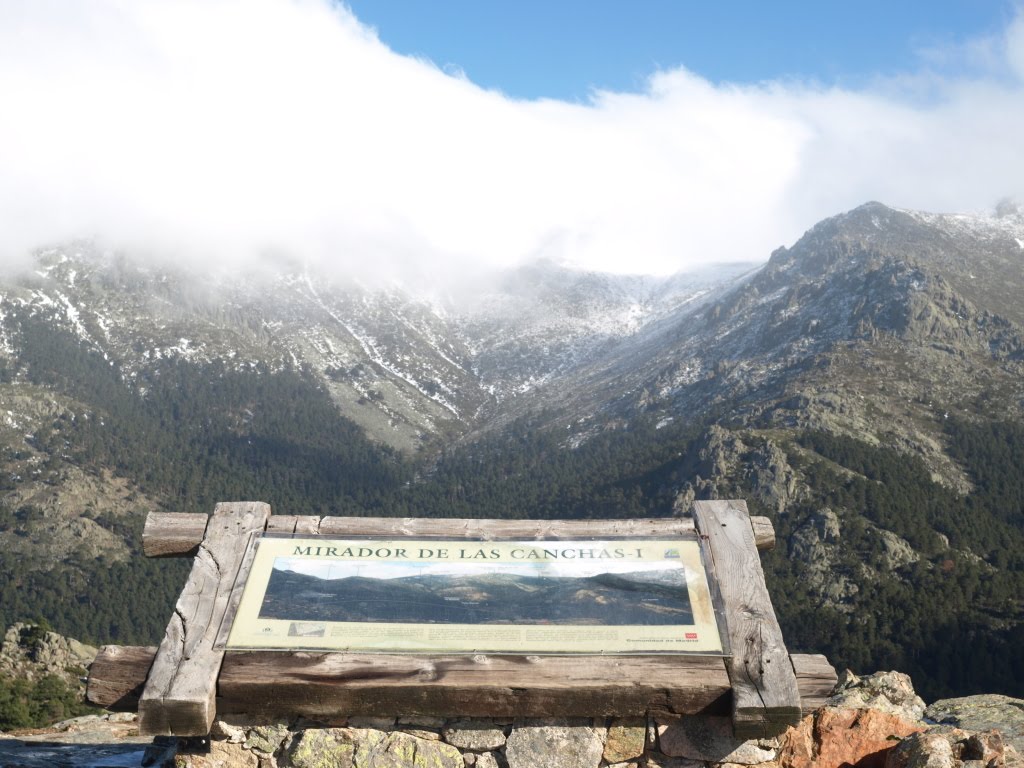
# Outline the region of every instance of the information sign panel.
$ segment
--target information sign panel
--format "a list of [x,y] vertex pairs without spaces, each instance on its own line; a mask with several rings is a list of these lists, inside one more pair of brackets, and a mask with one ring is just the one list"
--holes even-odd
[[227,641],[228,649],[293,649],[403,653],[723,653],[710,591],[697,540],[669,539],[514,541],[306,538],[264,537],[254,539],[257,549]]

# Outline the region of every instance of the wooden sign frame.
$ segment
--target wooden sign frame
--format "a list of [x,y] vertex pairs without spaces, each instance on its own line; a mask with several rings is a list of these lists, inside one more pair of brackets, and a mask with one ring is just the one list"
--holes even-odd
[[246,553],[214,649],[403,654],[592,655],[729,654],[719,593],[713,586],[696,533],[665,538],[505,539],[353,537],[255,532],[248,536]]
[[[263,718],[419,715],[479,717],[677,716],[731,713],[737,737],[770,736],[797,722],[803,710],[818,704],[835,682],[835,672],[822,656],[789,656],[767,592],[757,550],[775,545],[770,520],[749,517],[744,501],[707,501],[694,504],[693,518],[565,521],[518,521],[274,516],[265,502],[218,503],[211,517],[199,514],[150,514],[144,533],[144,552],[156,557],[195,555],[193,567],[159,649],[104,648],[90,672],[88,698],[102,706],[131,706],[137,688],[140,732],[146,735],[202,736],[208,734],[217,713],[241,713]],[[490,539],[543,539],[699,537],[710,579],[720,589],[730,656],[436,655],[282,651],[224,651],[227,611],[245,580],[238,578],[255,548],[244,546],[251,535],[261,531],[301,535]]]

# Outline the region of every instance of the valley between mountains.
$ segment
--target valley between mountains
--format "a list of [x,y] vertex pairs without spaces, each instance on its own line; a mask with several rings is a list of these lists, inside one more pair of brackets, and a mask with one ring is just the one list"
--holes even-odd
[[1024,695],[1024,233],[1024,214],[1012,209],[993,216],[937,215],[868,204],[816,224],[797,242],[760,263],[729,264],[660,279],[581,272],[545,261],[474,279],[456,291],[427,295],[399,284],[365,285],[311,273],[300,265],[228,275],[193,274],[79,242],[40,251],[29,270],[4,276],[0,285],[0,620],[47,619],[58,631],[91,642],[152,643],[160,636],[184,577],[182,562],[147,562],[139,553],[141,524],[148,510],[209,511],[218,500],[256,499],[270,502],[276,513],[476,517],[623,517],[683,515],[694,498],[741,498],[774,521],[780,546],[763,560],[789,650],[824,652],[837,667],[902,669],[928,699],[984,691]]

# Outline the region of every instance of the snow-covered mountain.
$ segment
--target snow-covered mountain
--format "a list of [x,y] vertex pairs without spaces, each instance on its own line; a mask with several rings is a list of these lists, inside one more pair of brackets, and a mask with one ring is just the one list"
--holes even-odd
[[952,485],[962,485],[956,469],[945,456],[940,432],[951,408],[961,415],[1022,419],[1024,395],[1024,215],[1014,210],[998,216],[938,215],[892,209],[876,202],[818,223],[790,248],[779,248],[762,268],[707,293],[701,301],[659,317],[563,376],[558,386],[538,394],[545,406],[574,420],[576,430],[603,429],[606,420],[644,413],[659,415],[664,421],[693,420],[712,412],[731,422],[767,428],[819,428],[894,445],[917,454]]
[[[872,413],[884,413],[893,435],[940,467],[942,447],[930,444],[921,423],[936,420],[924,403],[962,401],[987,386],[1009,410],[1020,410],[1019,330],[1024,323],[1024,215],[1012,208],[997,216],[942,215],[898,210],[871,203],[819,223],[792,247],[778,249],[766,264],[726,264],[661,279],[582,272],[544,261],[492,275],[455,298],[422,297],[400,287],[370,287],[293,268],[271,273],[204,275],[151,266],[82,243],[41,252],[33,270],[5,278],[0,288],[0,354],[16,384],[24,340],[19,318],[30,318],[73,335],[103,358],[144,398],[148,372],[171,360],[200,364],[217,361],[237,370],[309,369],[342,412],[374,440],[410,453],[497,428],[520,416],[544,410],[552,421],[570,426],[577,441],[614,418],[655,411],[668,423],[727,406],[734,415],[781,424],[823,425],[855,434],[871,430]],[[26,390],[15,387],[0,398],[10,428],[17,428]],[[884,380],[892,380],[887,392],[876,391]]]
[[545,261],[495,275],[468,298],[443,300],[422,298],[399,288],[372,288],[299,270],[268,274],[210,276],[144,266],[124,256],[100,252],[86,243],[42,252],[33,271],[8,279],[0,291],[0,353],[17,365],[19,339],[12,318],[28,316],[69,332],[124,373],[145,397],[144,373],[160,361],[225,362],[236,368],[309,366],[321,380],[342,412],[377,440],[407,450],[477,429],[501,411],[503,403],[553,382],[658,321],[690,311],[752,269],[752,265],[722,265],[668,279],[619,276],[575,271]]

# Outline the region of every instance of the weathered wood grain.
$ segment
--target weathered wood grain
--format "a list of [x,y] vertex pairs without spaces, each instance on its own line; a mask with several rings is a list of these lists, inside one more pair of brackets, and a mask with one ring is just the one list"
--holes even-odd
[[190,556],[196,553],[205,533],[208,520],[208,515],[200,513],[170,513],[150,512],[147,517],[143,533],[143,552],[148,557],[175,557]]
[[318,534],[321,518],[317,516],[301,516],[296,518],[295,534]]
[[487,717],[540,717],[665,714],[727,713],[730,683],[721,657],[645,656],[440,656],[283,652],[227,652],[219,681],[219,705],[222,712],[242,712],[260,717],[292,716],[327,717],[341,714],[383,716],[402,714]]
[[[267,719],[290,714],[285,703],[268,702],[269,692],[284,685],[293,697],[302,697],[299,707],[308,707],[319,716],[357,714],[344,708],[347,696],[334,690],[347,684],[346,679],[327,676],[344,667],[349,679],[361,680],[360,696],[366,696],[376,715],[406,714],[404,699],[397,702],[391,712],[382,711],[383,702],[400,698],[396,690],[404,685],[434,686],[440,661],[442,668],[448,657],[402,657],[397,666],[389,663],[384,655],[382,664],[363,666],[342,654],[303,654],[294,662],[286,663],[282,675],[276,671],[277,663],[258,665],[266,671],[266,689],[260,689],[252,659],[263,653],[227,653],[220,673],[228,682],[228,697],[219,699],[220,711],[254,715],[260,710]],[[141,691],[156,652],[156,647],[104,646],[90,669],[88,687],[90,702],[113,710],[133,711],[138,693],[132,698],[131,691]],[[805,714],[821,706],[835,685],[837,674],[824,656],[795,654],[790,656],[801,695],[801,709]],[[512,662],[507,657],[486,657],[490,662],[488,677],[492,679],[502,668],[513,668],[515,689],[526,692],[536,685],[531,673],[538,663]],[[547,692],[531,694],[533,701],[549,710],[563,711],[563,716],[596,714],[589,705],[571,713],[569,705],[558,700],[560,688],[547,687]],[[447,699],[447,690],[426,695],[419,694],[423,707],[462,715],[459,697]],[[640,668],[649,690],[658,690],[652,683],[665,679],[656,665],[666,657],[649,657],[650,663]],[[602,657],[590,663],[592,676],[604,675],[609,663],[631,658]],[[382,666],[390,669],[389,691],[379,695],[374,691],[373,679],[381,676]],[[300,689],[305,675],[311,676],[315,685],[328,688],[315,699]],[[622,687],[622,678],[638,667],[611,666],[619,675],[610,682],[602,677],[599,683]],[[541,660],[544,679],[552,677],[546,668],[558,666],[560,657],[532,657]],[[483,694],[473,695],[468,690],[474,679],[466,679],[460,697],[478,701],[487,699]],[[461,666],[478,669],[482,664],[461,656]],[[676,711],[686,705],[674,696],[666,706]],[[648,709],[661,704],[664,697],[659,693],[653,696]],[[253,712],[242,691],[248,691],[257,704]],[[700,688],[696,696],[713,698],[713,692]],[[729,707],[716,698],[710,709]],[[709,665],[725,672],[721,659]],[[517,706],[531,697],[525,693],[520,693]],[[502,680],[500,690],[507,691],[511,680]],[[692,669],[693,680],[701,677],[697,669]],[[338,659],[322,660],[325,655]]]
[[[623,537],[692,536],[695,529],[693,520],[688,518],[621,520],[526,521],[457,519],[287,516],[272,516],[267,523],[267,532],[341,536],[366,536],[464,538],[488,540],[493,539],[532,539],[539,538],[562,539],[597,537]],[[194,554],[205,533],[206,515],[175,513],[151,513],[147,519],[144,537],[144,551],[150,556],[176,556]],[[755,517],[750,519],[758,550],[770,550],[775,544],[774,528],[769,518]]]
[[294,533],[298,517],[291,515],[272,515],[267,521],[265,529],[266,533],[271,533],[290,534]]
[[837,673],[824,655],[816,654],[791,654],[790,659],[792,663],[800,696],[801,710],[804,715],[823,706],[826,700],[832,693],[838,681]]
[[[223,650],[226,645],[233,621],[237,613],[250,572],[257,553],[257,548],[251,539],[260,532],[256,531],[244,537],[238,546],[246,548],[236,573],[214,646],[217,650]],[[267,522],[268,528],[274,518],[270,517]],[[294,518],[291,526],[294,527]]]
[[693,504],[698,532],[706,541],[722,597],[731,655],[728,666],[733,692],[732,714],[735,734],[739,737],[754,738],[775,735],[787,726],[798,722],[801,714],[800,699],[795,676],[771,602],[762,571],[745,501],[698,501]]
[[106,645],[101,647],[96,657],[90,666],[86,692],[87,702],[114,711],[136,711],[149,671],[157,652],[156,646],[126,646]]
[[568,539],[592,537],[669,536],[694,534],[693,520],[682,518],[620,520],[491,520],[448,518],[397,518],[323,517],[320,522],[318,531],[319,535],[462,538],[483,540],[500,539]]
[[216,682],[224,654],[214,647],[249,532],[263,530],[270,515],[269,505],[261,502],[218,503],[206,527],[206,534],[194,560],[192,571],[180,596],[151,670],[139,706],[139,728],[142,735],[170,735],[191,736],[208,734],[215,715]]
[[774,549],[776,543],[774,527],[770,519],[762,516],[751,516],[750,521],[753,532],[756,547],[759,552],[769,551]]

